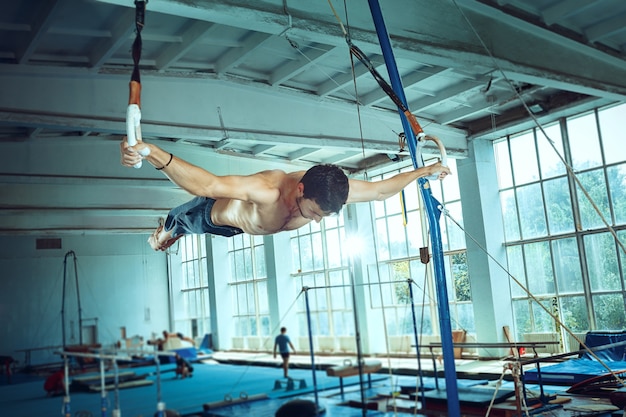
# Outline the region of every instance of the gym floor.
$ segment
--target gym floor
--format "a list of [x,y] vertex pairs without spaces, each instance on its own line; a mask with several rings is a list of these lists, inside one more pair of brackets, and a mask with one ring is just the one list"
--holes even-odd
[[[110,416],[118,406],[123,417],[147,417],[155,414],[158,400],[164,402],[168,410],[175,410],[180,416],[231,417],[245,415],[253,417],[272,417],[281,405],[296,398],[316,401],[328,417],[355,417],[364,415],[362,409],[345,405],[351,403],[361,404],[364,397],[368,406],[367,415],[386,416],[409,416],[417,414],[407,411],[414,406],[415,400],[390,399],[390,395],[418,385],[434,386],[433,360],[423,358],[421,380],[417,375],[417,358],[379,358],[384,368],[371,377],[371,388],[365,375],[362,382],[358,376],[344,377],[344,393],[340,391],[339,378],[327,376],[324,370],[327,366],[339,366],[356,359],[348,356],[315,356],[316,373],[310,370],[311,358],[305,355],[292,355],[290,374],[294,384],[289,384],[283,379],[279,361],[267,353],[216,352],[212,359],[195,364],[193,378],[176,379],[172,364],[163,366],[158,376],[154,365],[141,367],[121,368],[120,372],[133,372],[152,382],[150,385],[121,389],[117,393],[111,387],[103,400],[100,392],[72,392],[70,396],[70,415],[75,416]],[[13,384],[0,385],[0,408],[2,416],[21,417],[63,415],[63,397],[47,397],[43,389],[45,376],[24,375],[19,373],[13,376]],[[464,359],[455,361],[459,387],[468,387],[487,383],[492,386],[503,374],[505,362]],[[550,393],[564,391],[568,387],[543,387]],[[500,390],[513,390],[512,383],[505,381]],[[440,374],[439,384],[443,384],[441,364],[435,362]],[[95,367],[90,373],[80,375],[98,377]],[[389,368],[394,369],[394,374],[389,374]],[[510,372],[504,374],[510,379]]]

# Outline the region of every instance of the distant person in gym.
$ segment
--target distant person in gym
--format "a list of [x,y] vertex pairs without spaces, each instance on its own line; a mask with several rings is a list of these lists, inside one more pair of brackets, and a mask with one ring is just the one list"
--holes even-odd
[[297,352],[286,333],[287,331],[286,327],[282,327],[280,330],[280,334],[275,338],[275,343],[273,353],[274,358],[276,358],[277,352],[277,347],[283,361],[282,365],[285,378],[288,378],[288,370],[290,353],[289,346],[292,349],[294,354]]

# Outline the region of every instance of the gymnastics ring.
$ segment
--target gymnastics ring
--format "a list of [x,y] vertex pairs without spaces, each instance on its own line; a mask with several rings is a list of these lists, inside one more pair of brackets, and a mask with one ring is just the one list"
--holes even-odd
[[[441,155],[440,161],[442,166],[446,167],[448,166],[447,161],[447,153],[445,147],[440,139],[435,136],[429,135],[419,135],[418,140],[420,147],[424,146],[426,139],[434,142],[438,148]],[[428,180],[435,180],[439,179],[437,174],[427,177]]]

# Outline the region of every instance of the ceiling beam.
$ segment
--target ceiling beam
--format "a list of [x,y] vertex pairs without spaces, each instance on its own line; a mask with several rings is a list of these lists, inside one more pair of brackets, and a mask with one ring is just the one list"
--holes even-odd
[[[445,67],[467,67],[484,74],[497,68],[503,71],[514,71],[545,80],[544,83],[554,80],[568,83],[568,91],[579,92],[578,85],[595,90],[595,95],[603,97],[604,92],[626,96],[626,69],[622,59],[590,45],[576,41],[508,14],[493,6],[474,0],[458,0],[454,2],[425,2],[413,0],[398,0],[394,7],[407,12],[390,14],[388,25],[396,59],[405,59]],[[290,6],[288,16],[282,5],[244,0],[231,0],[226,4],[219,0],[206,0],[202,2],[189,2],[185,0],[151,0],[150,9],[157,12],[213,22],[274,35],[288,34],[301,39],[314,39],[318,42],[334,46],[345,45],[345,38],[330,10],[312,2],[300,2],[297,8]],[[351,40],[369,56],[373,53],[381,53],[369,11],[361,9],[351,9]],[[127,7],[131,5],[125,0],[97,0]],[[567,49],[567,59],[564,59],[563,48]],[[522,49],[511,45],[525,45]],[[410,30],[417,25],[421,30]],[[490,51],[486,51],[484,45],[489,45]]]
[[[62,0],[50,0],[48,1],[40,2],[38,10],[30,10],[25,15],[34,16],[34,18],[30,23],[30,32],[28,33],[28,37],[23,39],[22,44],[16,52],[18,64],[25,64],[30,60],[41,40],[46,34],[47,30],[51,27],[55,13],[59,10]],[[28,3],[24,3],[26,6]]]
[[596,42],[610,36],[614,35],[618,33],[622,33],[626,31],[626,14],[618,14],[597,24],[591,26],[584,29],[584,33],[589,42]]
[[135,17],[134,10],[128,10],[124,11],[119,18],[114,24],[109,37],[102,39],[97,42],[96,46],[92,48],[89,57],[90,65],[94,71],[99,70],[106,61],[110,59],[131,36],[133,34]]
[[215,72],[220,75],[225,73],[245,60],[250,53],[261,48],[273,38],[270,34],[256,32],[252,32],[247,38],[243,40],[243,46],[235,48],[233,48],[223,56],[219,58],[215,65]]
[[201,21],[194,21],[185,31],[181,36],[181,41],[176,43],[172,43],[164,50],[158,56],[155,61],[157,70],[162,72],[171,67],[190,50],[202,42],[203,39],[209,36],[218,29],[218,25]]
[[280,67],[270,76],[269,83],[274,86],[279,85],[290,79],[314,65],[318,61],[332,53],[333,49],[329,50],[328,51],[324,45],[313,44],[304,50],[298,47],[297,50],[300,53],[295,60],[286,65]]
[[564,20],[581,13],[584,13],[587,8],[593,6],[594,1],[590,0],[562,0],[551,5],[540,11],[542,18],[546,25],[550,26],[560,21]]

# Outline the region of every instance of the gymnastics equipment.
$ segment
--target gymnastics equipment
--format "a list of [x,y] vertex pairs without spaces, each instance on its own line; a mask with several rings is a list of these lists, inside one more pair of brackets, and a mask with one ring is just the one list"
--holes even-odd
[[[141,122],[140,100],[141,90],[141,86],[139,68],[139,63],[141,56],[142,43],[141,34],[144,25],[145,17],[145,11],[147,0],[135,0],[136,11],[135,16],[136,36],[132,48],[132,55],[134,66],[129,87],[129,104],[127,108],[126,119],[126,128],[127,142],[129,146],[135,146],[138,140],[142,140],[140,120]],[[149,155],[149,149],[145,148],[141,153],[143,157]],[[141,168],[143,162],[139,161],[134,167]]]
[[274,385],[273,390],[279,390],[283,388],[283,383],[285,386],[285,391],[292,391],[296,389],[296,386],[295,382],[299,380],[297,389],[306,389],[306,383],[305,379],[287,377],[282,379],[276,379]]
[[[424,207],[429,221],[436,286],[437,299],[445,374],[448,415],[456,417],[461,415],[456,375],[447,288],[439,218],[441,214],[440,204],[432,195],[432,191],[427,178],[420,178],[418,181],[424,202]],[[413,164],[416,168],[424,165],[423,161],[416,148],[416,135],[424,134],[421,129],[414,131],[415,123],[412,123],[415,118],[408,110],[401,79],[397,67],[391,44],[378,0],[368,0],[368,2],[393,90],[403,105],[397,107],[407,139]]]
[[80,300],[79,284],[78,280],[77,263],[76,255],[74,251],[69,251],[65,254],[64,263],[64,275],[63,279],[62,302],[61,316],[62,324],[62,344],[64,351],[66,347],[65,311],[66,289],[66,285],[68,270],[67,262],[69,257],[73,258],[74,275],[75,281],[77,301],[78,310],[79,344],[82,345],[82,312]]
[[[63,408],[65,417],[71,417],[70,406],[69,365],[69,357],[87,358],[100,359],[100,381],[101,403],[102,417],[106,417],[107,398],[104,363],[105,359],[113,362],[114,375],[115,408],[112,412],[112,417],[121,417],[121,412],[119,406],[119,390],[120,386],[119,379],[119,369],[117,365],[117,360],[127,360],[128,358],[124,356],[119,356],[116,351],[112,354],[99,352],[98,353],[73,352],[64,350],[56,353],[62,356],[64,360],[65,378],[65,391],[64,404]],[[174,356],[174,353],[166,352],[153,352],[142,350],[125,350],[124,352],[135,354],[140,353],[154,355],[156,367],[157,395],[157,417],[166,417],[166,405],[162,400],[159,358],[159,356]]]
[[[447,161],[447,153],[445,147],[440,139],[434,136],[430,135],[422,135],[417,139],[417,143],[419,148],[423,147],[427,141],[431,141],[435,143],[435,144],[439,150],[441,157],[440,159],[441,165],[446,167],[448,166]],[[429,180],[437,180],[439,176],[435,175],[426,177]]]
[[350,359],[346,359],[342,365],[330,367],[326,369],[326,376],[339,377],[340,383],[340,390],[342,397],[344,394],[343,378],[346,377],[367,374],[369,388],[371,388],[371,374],[378,371],[382,368],[382,364],[379,360],[366,361],[362,360],[355,364],[354,365]]
[[[69,368],[69,357],[94,358],[100,360],[100,371],[101,393],[101,407],[102,417],[106,417],[107,413],[107,394],[105,386],[105,375],[104,360],[110,360],[114,361],[118,358],[112,355],[94,354],[79,352],[69,352],[64,350],[56,353],[63,357],[64,361],[64,378],[65,392],[63,410],[65,417],[71,417],[70,406]],[[120,417],[121,415],[119,409],[115,409],[114,417]],[[115,388],[116,392],[118,388],[116,384]],[[114,369],[117,373],[117,368]]]

